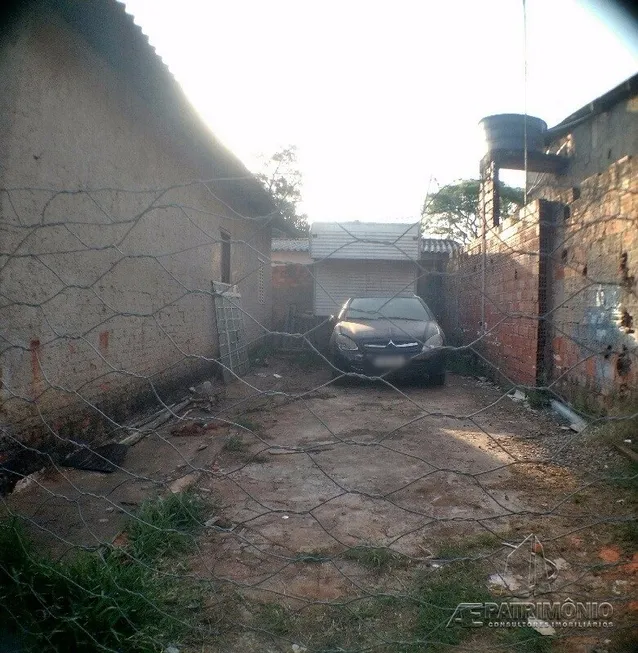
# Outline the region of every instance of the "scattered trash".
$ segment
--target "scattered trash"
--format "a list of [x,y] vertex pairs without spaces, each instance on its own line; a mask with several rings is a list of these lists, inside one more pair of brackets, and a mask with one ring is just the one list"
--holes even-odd
[[180,650],[176,647],[172,645],[171,645],[164,649],[164,653],[180,653]]
[[283,378],[283,376],[279,374],[275,373],[274,372],[273,377],[279,379]]
[[207,443],[203,443],[195,450],[198,451],[198,452],[204,450],[209,446]]
[[290,518],[289,517],[288,515],[282,515],[282,519],[286,520]]
[[571,425],[575,425],[580,429],[579,432],[585,429],[588,423],[578,415],[570,408],[564,404],[556,400],[551,400],[550,403],[552,409],[570,423],[570,428],[574,428]]
[[508,394],[509,398],[516,402],[520,402],[525,401],[526,397],[525,393],[517,389],[513,394]]
[[97,521],[99,521],[99,523],[107,523],[110,521],[106,518],[101,518]]
[[624,580],[615,580],[612,586],[612,592],[616,595],[621,595],[626,593],[625,589],[628,585],[630,581]]
[[512,574],[504,573],[503,574],[497,573],[492,575],[488,579],[488,584],[494,587],[500,588],[512,591],[516,591],[522,587],[522,579],[516,577]]
[[213,526],[219,522],[220,518],[220,516],[215,516],[205,521],[204,526],[208,528],[212,527]]
[[261,372],[257,372],[256,375],[258,377],[262,378],[266,378],[269,376],[265,373]]
[[539,620],[531,616],[528,616],[527,622],[530,627],[542,635],[547,636],[552,636],[556,634],[555,630],[549,623],[545,621]]
[[569,425],[569,429],[578,433],[580,433],[583,429],[584,427],[581,425],[576,423],[572,423]]
[[24,490],[34,483],[38,477],[42,475],[43,470],[41,469],[26,476],[20,479],[16,484],[13,490],[15,494]]
[[293,653],[305,653],[309,650],[305,647],[297,644],[292,644],[292,645],[291,649]]
[[632,443],[632,439],[628,438],[623,440],[624,442],[625,443],[630,444]]
[[115,443],[99,446],[92,449],[87,447],[79,448],[66,456],[59,462],[63,466],[84,470],[111,473],[120,467],[126,455],[128,449],[127,445]]

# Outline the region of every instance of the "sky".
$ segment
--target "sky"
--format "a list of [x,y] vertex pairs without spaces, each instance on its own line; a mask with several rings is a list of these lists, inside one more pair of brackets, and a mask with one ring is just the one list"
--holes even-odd
[[482,148],[478,121],[489,114],[515,112],[539,116],[551,126],[638,71],[638,28],[608,0],[527,0],[525,21],[522,0],[237,0],[221,2],[202,0],[125,0],[127,11],[131,12],[211,130],[254,172],[260,157],[288,145],[296,145],[303,181],[303,207],[311,221],[354,220],[407,222],[418,219],[427,190],[460,178],[477,177]]

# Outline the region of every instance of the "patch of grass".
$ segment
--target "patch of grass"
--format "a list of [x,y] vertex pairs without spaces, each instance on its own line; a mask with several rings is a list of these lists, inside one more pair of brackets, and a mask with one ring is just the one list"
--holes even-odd
[[500,547],[502,538],[498,534],[494,534],[489,532],[485,532],[474,535],[470,535],[464,538],[460,538],[448,541],[439,547],[436,557],[439,559],[450,560],[454,560],[468,557],[482,549],[492,549]]
[[246,444],[241,436],[236,435],[232,435],[227,438],[224,444],[224,450],[230,452],[244,452],[246,448]]
[[483,565],[470,561],[457,561],[423,574],[418,579],[416,584],[415,599],[418,605],[418,613],[413,636],[423,642],[405,650],[410,652],[426,650],[434,652],[449,651],[451,646],[460,644],[468,634],[468,629],[458,625],[447,625],[460,601],[480,603],[490,601],[491,597],[485,585],[485,572]]
[[323,551],[315,550],[314,551],[302,552],[298,553],[295,557],[295,561],[298,562],[314,564],[319,564],[330,560],[330,556],[326,555]]
[[261,428],[261,424],[247,417],[244,416],[240,416],[233,419],[234,424],[239,426],[252,432],[258,432]]
[[406,556],[398,552],[392,550],[386,547],[364,546],[356,546],[346,551],[340,555],[343,559],[353,561],[368,569],[380,572],[385,571],[391,568],[405,567],[410,563],[410,559]]
[[273,603],[269,603],[261,606],[257,618],[259,626],[271,634],[279,636],[285,636],[291,633],[293,629],[295,618],[294,614],[287,608],[281,605]]
[[143,502],[134,518],[129,523],[127,529],[130,554],[139,560],[149,561],[163,556],[186,552],[191,548],[194,542],[193,537],[197,530],[202,527],[205,514],[211,508],[204,499],[191,491],[149,499]]
[[111,650],[149,653],[162,650],[168,642],[177,641],[188,629],[185,604],[188,593],[171,581],[155,574],[152,569],[127,559],[120,551],[108,550],[101,554],[82,552],[70,558],[59,561],[48,558],[35,550],[17,521],[0,522],[0,604],[6,607],[0,611],[0,628],[19,637],[24,651],[49,651],[54,652]]

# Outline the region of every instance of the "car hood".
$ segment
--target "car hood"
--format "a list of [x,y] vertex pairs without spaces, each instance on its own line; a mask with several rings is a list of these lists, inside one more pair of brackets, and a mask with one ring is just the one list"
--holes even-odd
[[392,339],[403,340],[410,338],[422,343],[430,337],[441,331],[436,321],[418,321],[399,319],[380,319],[368,321],[341,321],[337,326],[338,331],[358,342],[362,342],[375,340]]

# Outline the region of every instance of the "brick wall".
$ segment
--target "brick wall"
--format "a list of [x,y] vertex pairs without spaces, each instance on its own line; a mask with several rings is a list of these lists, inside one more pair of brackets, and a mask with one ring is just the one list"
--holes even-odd
[[[216,198],[225,189],[189,182],[212,176],[158,117],[129,84],[64,23],[53,19],[35,22],[0,49],[1,151],[0,188],[13,190],[0,193],[0,210],[3,224],[0,320],[3,338],[0,344],[0,419],[11,423],[44,425],[51,415],[87,410],[98,416],[93,404],[118,419],[142,397],[152,395],[211,372],[211,362],[218,354],[211,281],[221,279],[220,229],[232,236],[231,275],[242,291],[248,340],[257,341],[270,325],[270,230],[241,217],[225,202]],[[94,189],[89,193],[48,191]]]
[[450,260],[444,286],[448,302],[448,310],[444,320],[444,328],[455,344],[471,344],[487,360],[495,374],[518,384],[535,386],[538,369],[539,296],[540,242],[539,221],[547,219],[551,206],[543,201],[536,201],[526,207],[517,216],[505,219],[498,225],[487,230],[485,241],[480,237]]
[[[550,281],[553,289],[549,300],[551,347],[551,377],[562,394],[569,400],[608,406],[617,398],[638,393],[638,369],[636,329],[638,322],[638,301],[636,281],[638,277],[638,166],[634,158],[627,156],[609,166],[604,172],[589,177],[575,188],[553,192],[565,207],[561,220],[557,221],[552,243]],[[549,183],[544,190],[549,195],[553,190]]]

